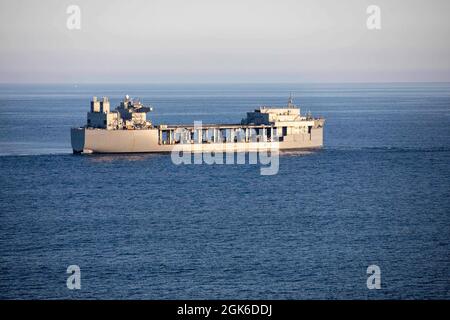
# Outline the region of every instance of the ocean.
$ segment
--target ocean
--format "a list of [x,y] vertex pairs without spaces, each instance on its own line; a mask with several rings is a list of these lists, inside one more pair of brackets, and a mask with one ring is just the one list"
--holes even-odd
[[[378,84],[243,84],[35,85],[0,85],[0,299],[450,299],[450,83]],[[72,155],[69,127],[85,124],[91,96],[109,96],[113,108],[126,93],[154,106],[154,112],[148,114],[154,123],[193,123],[196,119],[208,123],[238,123],[248,112],[262,105],[285,105],[291,92],[302,111],[325,117],[324,149],[311,152],[286,152],[281,154],[278,175],[261,176],[259,165],[174,165],[169,154]],[[69,265],[80,266],[81,290],[69,290],[66,285]],[[381,289],[367,288],[367,267],[376,264],[380,269]]]

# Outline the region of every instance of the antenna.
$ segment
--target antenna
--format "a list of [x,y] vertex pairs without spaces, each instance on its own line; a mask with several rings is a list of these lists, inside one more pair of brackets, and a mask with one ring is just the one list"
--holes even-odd
[[290,94],[288,101],[288,108],[294,107],[293,100],[293,96],[291,91]]

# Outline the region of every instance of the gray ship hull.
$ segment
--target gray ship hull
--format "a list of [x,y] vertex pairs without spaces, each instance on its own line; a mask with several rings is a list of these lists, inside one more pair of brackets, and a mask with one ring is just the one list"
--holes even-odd
[[284,137],[278,142],[263,141],[259,142],[250,142],[202,143],[178,144],[162,144],[160,141],[160,133],[158,128],[131,130],[112,130],[87,128],[71,128],[71,140],[72,148],[74,153],[164,153],[176,150],[194,152],[249,152],[267,150],[280,150],[321,148],[323,145],[323,127],[312,128],[310,133],[295,134]]

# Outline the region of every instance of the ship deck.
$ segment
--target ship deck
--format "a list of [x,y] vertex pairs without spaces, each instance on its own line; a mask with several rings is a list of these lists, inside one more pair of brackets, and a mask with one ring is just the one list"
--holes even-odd
[[[258,125],[250,124],[252,125],[242,124],[211,124],[201,123],[201,125],[204,129],[208,128],[225,129],[229,129],[250,128],[262,128],[264,127],[269,128],[273,126],[271,125],[263,125],[265,124]],[[194,124],[173,124],[169,125],[156,125],[157,128],[165,130],[178,129],[182,128],[189,129],[194,129],[195,128]]]

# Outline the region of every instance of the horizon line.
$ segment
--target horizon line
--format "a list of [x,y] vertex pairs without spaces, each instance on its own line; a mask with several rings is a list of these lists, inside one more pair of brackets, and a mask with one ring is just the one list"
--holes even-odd
[[230,84],[272,84],[270,85],[277,84],[450,84],[450,81],[339,81],[272,81],[219,81],[153,81],[131,82],[0,82],[0,85],[69,85],[73,86],[86,85],[158,85],[167,85],[171,84],[176,85],[188,85],[190,84],[195,85],[199,84],[203,85]]

